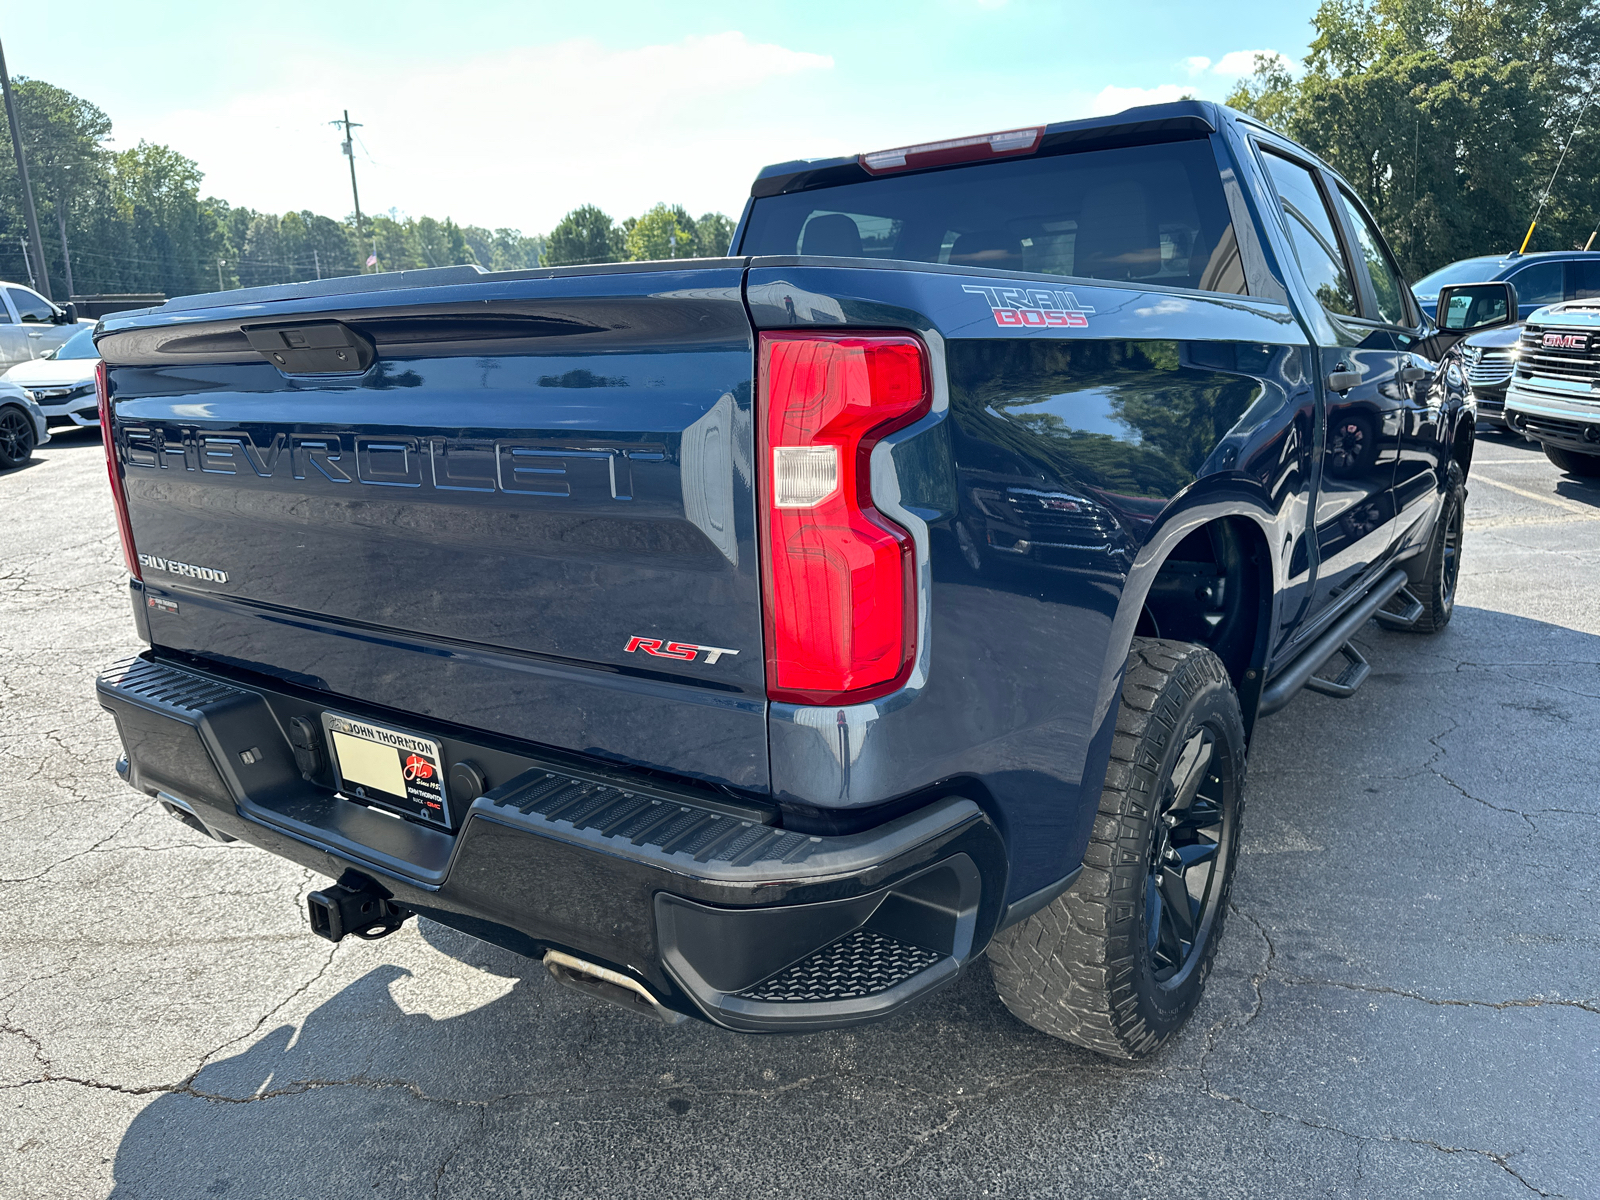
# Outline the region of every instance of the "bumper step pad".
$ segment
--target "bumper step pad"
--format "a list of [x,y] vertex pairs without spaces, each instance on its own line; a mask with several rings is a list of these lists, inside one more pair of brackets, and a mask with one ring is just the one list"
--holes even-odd
[[537,771],[527,773],[485,797],[486,807],[505,816],[516,813],[530,825],[564,823],[577,830],[591,831],[607,842],[689,856],[695,862],[741,867],[760,862],[792,865],[802,862],[823,844],[822,839],[780,829],[690,803],[677,803],[673,798],[647,794],[560,773]]
[[861,928],[761,983],[736,994],[742,999],[772,1002],[828,1002],[858,999],[885,992],[938,963],[944,956],[935,951],[904,943],[867,928]]

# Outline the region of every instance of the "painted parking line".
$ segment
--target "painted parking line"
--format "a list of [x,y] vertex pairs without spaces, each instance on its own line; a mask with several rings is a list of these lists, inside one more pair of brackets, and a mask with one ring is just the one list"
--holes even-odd
[[1538,493],[1493,479],[1485,475],[1475,475],[1470,478],[1471,483],[1484,483],[1528,499],[1544,503],[1584,517],[1600,519],[1600,509],[1570,501],[1562,497]]

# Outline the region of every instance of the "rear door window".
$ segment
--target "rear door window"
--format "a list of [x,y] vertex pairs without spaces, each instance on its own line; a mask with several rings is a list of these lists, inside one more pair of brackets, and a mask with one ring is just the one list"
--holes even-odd
[[1303,274],[1320,303],[1332,313],[1348,316],[1359,315],[1356,296],[1334,221],[1315,178],[1307,168],[1263,147],[1263,159],[1277,191],[1289,228],[1292,243]]
[[756,199],[739,255],[820,255],[857,258],[883,258],[1243,294],[1248,290],[1210,142],[1198,140],[1014,159],[876,179]]
[[1544,305],[1564,300],[1564,264],[1560,262],[1546,261],[1528,265],[1513,273],[1509,278],[1517,292],[1519,305]]
[[1374,289],[1379,319],[1393,325],[1405,327],[1411,325],[1402,296],[1403,284],[1382,238],[1358,204],[1341,189],[1340,196],[1354,231]]

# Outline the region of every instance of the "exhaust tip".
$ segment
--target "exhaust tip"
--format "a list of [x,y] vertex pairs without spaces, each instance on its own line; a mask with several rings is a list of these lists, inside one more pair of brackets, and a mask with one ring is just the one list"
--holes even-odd
[[686,1015],[664,1007],[644,985],[626,975],[557,950],[549,950],[542,960],[552,976],[564,985],[642,1016],[650,1017],[667,1025],[676,1025],[688,1019]]

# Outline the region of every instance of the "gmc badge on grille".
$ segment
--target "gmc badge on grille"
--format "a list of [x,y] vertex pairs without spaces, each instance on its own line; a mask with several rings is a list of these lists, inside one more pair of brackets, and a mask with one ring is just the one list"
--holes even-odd
[[1588,334],[1569,334],[1545,333],[1542,338],[1542,346],[1546,348],[1583,350],[1587,348]]

